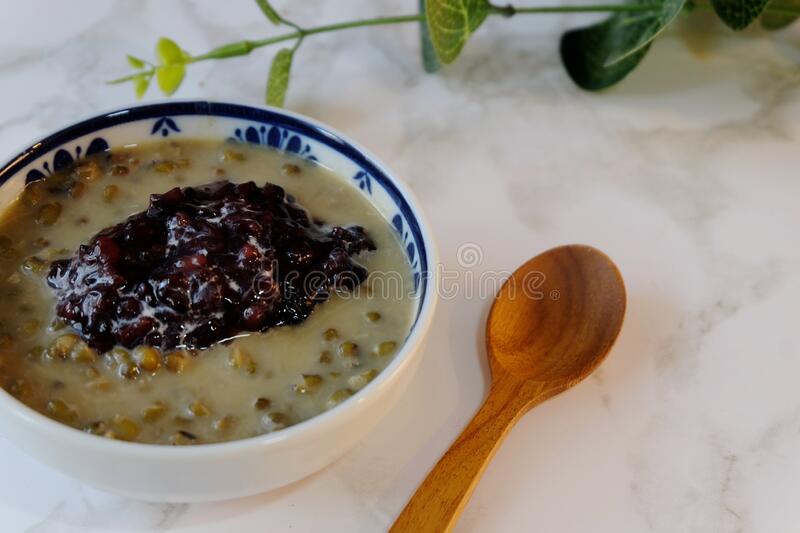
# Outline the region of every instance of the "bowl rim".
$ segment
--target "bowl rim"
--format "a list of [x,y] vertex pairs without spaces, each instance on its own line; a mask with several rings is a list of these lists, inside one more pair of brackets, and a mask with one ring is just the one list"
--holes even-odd
[[53,420],[28,406],[0,387],[0,416],[9,413],[21,423],[30,426],[37,426],[47,437],[100,452],[123,453],[145,458],[158,458],[169,456],[170,460],[192,459],[198,456],[220,457],[252,449],[259,449],[292,443],[307,434],[322,433],[339,425],[349,412],[364,408],[371,397],[375,397],[378,391],[389,388],[402,370],[410,364],[412,354],[419,350],[422,342],[431,325],[437,301],[437,280],[438,250],[430,225],[415,194],[373,153],[337,130],[317,120],[296,112],[264,105],[243,104],[217,100],[187,98],[189,99],[164,99],[114,108],[85,115],[63,127],[55,129],[26,144],[0,166],[0,188],[30,161],[72,139],[57,141],[75,131],[74,138],[104,129],[123,125],[127,122],[108,124],[103,121],[143,108],[163,109],[178,104],[194,104],[201,110],[191,114],[231,118],[235,117],[201,111],[210,106],[230,106],[268,112],[287,117],[311,130],[315,130],[357,153],[384,175],[397,190],[408,205],[416,220],[425,249],[428,271],[421,276],[421,286],[427,285],[419,311],[408,335],[392,360],[375,379],[339,405],[279,431],[253,437],[215,443],[204,443],[188,446],[173,446],[162,444],[132,442],[101,438]]

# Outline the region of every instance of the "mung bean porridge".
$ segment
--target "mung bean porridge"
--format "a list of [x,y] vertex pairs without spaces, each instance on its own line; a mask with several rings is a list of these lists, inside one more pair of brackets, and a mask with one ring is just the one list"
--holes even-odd
[[263,147],[203,140],[165,141],[122,148],[79,161],[66,170],[29,184],[0,220],[0,385],[25,404],[64,424],[99,436],[153,444],[195,444],[236,440],[279,430],[334,407],[368,384],[391,360],[410,330],[415,302],[410,266],[395,231],[361,193],[328,169],[295,156]]

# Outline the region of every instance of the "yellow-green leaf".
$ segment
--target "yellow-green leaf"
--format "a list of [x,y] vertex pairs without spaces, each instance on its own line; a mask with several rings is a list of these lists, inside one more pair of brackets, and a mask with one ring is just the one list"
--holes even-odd
[[137,74],[132,80],[134,85],[135,93],[137,99],[141,99],[144,95],[149,87],[150,79],[146,75],[142,74]]
[[280,50],[275,56],[270,67],[266,96],[266,104],[282,108],[288,87],[291,67],[293,56],[293,50],[287,48]]
[[170,95],[175,92],[180,85],[185,75],[185,66],[181,64],[175,65],[165,65],[161,66],[156,69],[156,75],[158,86],[165,95]]
[[457,58],[470,36],[482,24],[489,12],[489,4],[487,0],[425,0],[425,10],[429,35],[438,59],[442,64],[449,64]]
[[163,37],[158,40],[156,47],[156,53],[160,63],[163,65],[171,65],[185,62],[186,55],[174,41],[168,38]]
[[127,55],[127,60],[130,66],[136,69],[141,69],[145,67],[145,65],[144,61],[136,57],[131,55]]
[[267,0],[255,0],[258,6],[264,14],[273,24],[278,25],[282,23],[281,17],[280,17],[275,9],[271,6]]

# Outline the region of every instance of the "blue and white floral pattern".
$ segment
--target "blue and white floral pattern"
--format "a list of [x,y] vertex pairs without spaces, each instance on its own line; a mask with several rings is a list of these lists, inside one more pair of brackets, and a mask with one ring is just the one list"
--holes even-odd
[[162,117],[156,120],[151,130],[151,135],[156,135],[160,133],[163,137],[167,137],[171,132],[179,133],[181,130],[173,119],[169,117]]
[[407,230],[407,226],[402,215],[398,213],[393,217],[391,222],[401,239],[412,269],[414,284],[414,290],[416,293],[419,289],[420,277],[420,265],[416,247],[413,236]]
[[228,139],[235,142],[245,142],[253,144],[268,146],[294,154],[311,161],[318,161],[317,157],[312,153],[310,144],[304,141],[301,136],[286,129],[275,126],[268,127],[264,125],[254,126],[252,125],[245,128],[236,128],[233,136]]
[[372,180],[368,173],[362,170],[360,170],[353,176],[353,180],[358,184],[358,188],[370,195],[372,194]]
[[76,160],[80,158],[103,152],[108,150],[109,146],[106,140],[100,137],[95,137],[89,144],[84,153],[81,146],[76,146],[74,157],[70,152],[63,148],[58,149],[53,156],[52,165],[47,161],[43,163],[41,169],[34,168],[28,171],[26,175],[26,183],[39,180],[53,173],[68,167]]

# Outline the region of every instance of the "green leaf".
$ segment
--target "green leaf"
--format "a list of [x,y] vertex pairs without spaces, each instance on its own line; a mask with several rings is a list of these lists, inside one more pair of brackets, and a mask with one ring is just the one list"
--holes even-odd
[[161,66],[156,69],[156,75],[158,86],[165,95],[170,95],[175,92],[182,82],[185,75],[185,66],[182,64],[174,64],[172,65],[165,65]]
[[686,0],[665,0],[660,4],[632,4],[646,6],[653,5],[655,9],[651,11],[646,10],[617,13],[600,23],[584,28],[569,31],[562,36],[560,49],[562,60],[569,75],[577,85],[586,90],[598,90],[606,88],[618,82],[628,75],[638,64],[647,52],[651,43],[675,18],[680,12]]
[[203,54],[203,58],[209,58],[220,59],[250,54],[249,53],[255,48],[253,42],[248,40],[236,42],[215,48]]
[[797,19],[798,15],[781,12],[784,10],[789,11],[800,12],[800,0],[775,0],[769,2],[762,14],[760,20],[762,27],[768,30],[776,30],[781,29],[789,25]]
[[168,38],[163,37],[158,40],[156,47],[156,53],[159,60],[162,65],[172,65],[185,62],[186,55],[174,41]]
[[289,83],[290,72],[293,56],[293,50],[286,48],[281,50],[275,55],[270,68],[266,96],[266,104],[282,108]]
[[136,57],[131,55],[127,55],[127,60],[130,66],[133,68],[137,69],[141,69],[145,67],[145,62],[142,60]]
[[150,79],[149,77],[143,74],[137,74],[132,80],[134,85],[135,93],[137,99],[141,99],[144,95],[149,87]]
[[487,0],[425,0],[425,12],[429,36],[439,62],[446,64],[452,63],[458,56],[471,35],[482,24],[489,12],[489,4]]
[[[428,31],[427,20],[422,20],[420,23],[420,33],[421,53],[423,66],[426,72],[431,73],[440,70],[441,66],[436,56],[436,53]],[[425,15],[425,0],[419,0],[419,8],[420,14]]]
[[711,0],[711,3],[716,13],[724,23],[734,30],[740,30],[745,28],[759,16],[767,4],[768,0]]
[[275,25],[280,25],[282,22],[282,20],[275,9],[271,6],[267,0],[255,0],[257,4],[266,17]]
[[637,66],[648,50],[649,46],[642,48],[638,51],[611,65],[606,64],[607,56],[614,50],[613,37],[620,27],[619,19],[615,16],[599,24],[586,28],[569,31],[562,36],[560,47],[562,61],[570,77],[581,88],[594,91],[603,89],[615,84],[624,78]]

